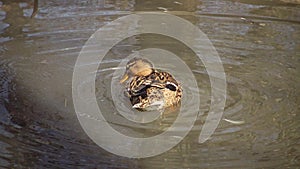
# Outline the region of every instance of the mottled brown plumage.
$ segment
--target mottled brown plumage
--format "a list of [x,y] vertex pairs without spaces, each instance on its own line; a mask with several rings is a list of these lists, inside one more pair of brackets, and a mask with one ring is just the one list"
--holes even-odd
[[175,79],[172,75],[167,72],[160,72],[154,69],[152,63],[145,59],[139,58],[133,58],[127,63],[126,67],[126,71],[121,82],[122,83],[128,80],[129,82],[126,86],[126,94],[129,98],[134,108],[142,110],[157,110],[172,106],[179,104],[181,99],[182,93],[182,89],[179,83]]

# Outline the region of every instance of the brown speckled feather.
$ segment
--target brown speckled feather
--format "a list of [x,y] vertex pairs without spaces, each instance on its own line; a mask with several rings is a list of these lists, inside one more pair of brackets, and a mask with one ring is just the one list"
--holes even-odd
[[154,71],[153,73],[148,76],[135,76],[130,83],[127,89],[128,93],[131,98],[131,101],[132,105],[136,105],[137,103],[140,108],[145,108],[149,107],[154,103],[158,103],[163,104],[163,107],[167,107],[178,104],[180,102],[182,94],[182,91],[181,87],[175,79],[174,79],[172,75],[166,72],[162,72]]
[[128,78],[130,82],[126,86],[126,92],[127,97],[129,97],[133,107],[142,110],[156,110],[176,105],[180,102],[182,95],[182,89],[181,85],[177,82],[173,76],[167,72],[161,72],[154,69],[152,63],[145,59],[141,58],[133,58],[127,63],[126,67],[126,71],[123,77],[119,83],[124,83]]

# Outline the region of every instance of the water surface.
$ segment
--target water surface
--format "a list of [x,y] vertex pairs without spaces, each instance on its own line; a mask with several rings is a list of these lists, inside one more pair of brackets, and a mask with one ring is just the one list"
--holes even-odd
[[[79,167],[90,168],[297,168],[300,164],[299,134],[300,126],[299,120],[300,104],[299,96],[300,72],[299,47],[300,25],[299,0],[268,1],[229,0],[217,1],[198,1],[194,0],[182,1],[148,1],[136,0],[84,1],[77,0],[73,2],[54,0],[40,1],[39,13],[31,20],[32,0],[16,1],[2,0],[0,14],[0,118],[0,168],[41,168],[46,167],[69,168]],[[178,42],[166,37],[154,35],[135,36],[118,43],[107,55],[98,70],[96,93],[100,104],[103,97],[111,95],[103,89],[111,88],[109,80],[120,63],[132,52],[143,49],[159,47],[171,51],[187,63],[193,72],[199,86],[201,104],[200,109],[203,114],[197,120],[193,129],[181,143],[169,151],[158,156],[144,159],[131,159],[114,155],[97,146],[83,131],[78,121],[73,107],[71,90],[73,68],[81,48],[92,34],[102,26],[120,17],[139,11],[160,11],[176,15],[190,21],[205,33],[212,42],[221,57],[227,78],[227,97],[225,111],[223,118],[238,121],[244,121],[244,124],[231,124],[222,119],[216,131],[206,143],[198,144],[198,137],[208,112],[210,104],[210,82],[203,63],[194,57],[192,52]],[[169,116],[162,120],[146,125],[124,125],[122,120],[113,121],[117,129],[124,131],[133,131],[140,137],[150,136],[163,131],[176,117]],[[122,119],[121,114],[113,114],[118,119]]]

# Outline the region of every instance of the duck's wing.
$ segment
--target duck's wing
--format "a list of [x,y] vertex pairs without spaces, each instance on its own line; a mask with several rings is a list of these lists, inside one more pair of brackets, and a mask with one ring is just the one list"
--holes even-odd
[[130,83],[129,88],[128,86],[128,91],[130,95],[135,96],[143,94],[148,88],[153,87],[159,88],[162,89],[167,88],[173,91],[176,91],[179,85],[172,75],[166,72],[159,72],[155,71],[155,72],[146,77],[142,76],[135,76]]
[[177,89],[179,85],[178,83],[172,75],[167,72],[156,72],[152,74],[152,77],[150,74],[149,79],[151,79],[151,83],[150,85],[154,87],[165,88],[167,88],[173,91],[177,90]]
[[144,94],[146,92],[147,88],[151,87],[151,80],[150,80],[143,76],[135,76],[130,83],[128,89],[127,87],[128,94],[132,96],[136,96]]

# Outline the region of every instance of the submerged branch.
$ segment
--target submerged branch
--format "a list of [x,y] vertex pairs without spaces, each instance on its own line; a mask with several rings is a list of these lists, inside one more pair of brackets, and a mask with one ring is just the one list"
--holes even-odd
[[34,0],[34,6],[33,11],[31,17],[32,18],[37,14],[38,10],[38,0]]

